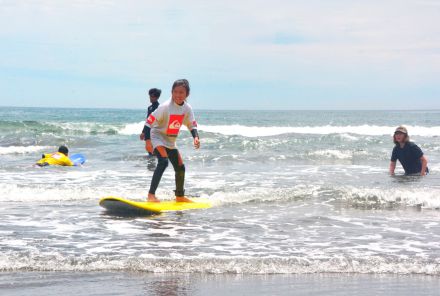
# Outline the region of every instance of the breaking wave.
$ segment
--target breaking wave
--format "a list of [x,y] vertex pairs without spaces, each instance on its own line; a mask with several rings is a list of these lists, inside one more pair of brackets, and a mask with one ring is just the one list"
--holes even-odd
[[[210,200],[215,207],[234,204],[287,202],[292,201],[306,202],[312,200],[324,202],[329,198],[335,202],[343,202],[354,207],[368,208],[408,207],[421,207],[427,209],[440,209],[440,188],[426,188],[422,187],[406,188],[401,187],[381,188],[363,188],[352,186],[331,186],[310,184],[308,185],[298,185],[288,188],[271,189],[263,186],[259,188],[249,188],[245,190],[217,190],[213,193],[196,193],[202,198]],[[43,184],[30,187],[17,184],[5,184],[0,189],[0,202],[10,201],[19,202],[65,201],[97,200],[105,196],[117,195],[141,201],[146,199],[146,191],[144,186],[121,186],[116,190],[107,186],[92,186],[86,185],[90,177],[80,173],[72,174],[59,176],[60,180],[67,177],[75,181],[69,184],[54,186]],[[173,198],[172,191],[159,190],[159,195],[165,200]]]
[[[272,136],[286,134],[312,134],[317,135],[342,134],[351,137],[348,135],[360,135],[377,136],[392,135],[395,128],[394,126],[363,125],[351,126],[353,125],[341,126],[326,125],[320,126],[249,126],[236,124],[230,125],[199,125],[199,130],[206,132],[219,134],[229,136],[235,135],[247,137],[259,137]],[[4,121],[0,121],[0,130],[13,132],[16,133],[20,130],[24,132],[29,131],[49,133],[90,134],[105,134],[112,135],[116,134],[127,135],[138,135],[142,130],[144,121],[125,124],[89,122],[48,122],[26,121],[16,122]],[[436,137],[440,135],[440,126],[406,126],[412,136]]]
[[[351,135],[349,134],[376,136],[392,135],[395,128],[394,126],[358,125],[360,126],[334,126],[330,125],[320,126],[303,126],[299,127],[285,126],[271,126],[267,127],[263,126],[248,126],[235,124],[233,125],[199,125],[198,129],[205,132],[214,133],[229,136],[235,135],[247,137],[257,137],[272,136],[286,134],[314,134],[319,135],[338,134]],[[430,137],[435,137],[440,135],[440,126],[429,127],[421,126],[408,126],[408,129],[411,135]],[[123,128],[118,130],[118,133],[126,135],[138,134],[142,130],[143,120],[142,122],[127,124]]]
[[40,151],[44,151],[48,149],[52,149],[55,147],[47,146],[10,146],[6,147],[0,147],[0,155],[9,154],[19,154],[34,153]]
[[339,255],[329,258],[314,258],[310,256],[268,257],[264,258],[246,257],[224,257],[220,256],[200,258],[153,258],[149,255],[129,256],[123,258],[119,256],[115,257],[102,255],[86,256],[72,256],[57,254],[50,255],[34,254],[25,255],[21,254],[0,254],[0,271],[129,271],[136,272],[169,273],[248,274],[296,274],[319,273],[338,273],[417,274],[440,275],[440,259],[431,260],[419,258],[404,259],[386,258],[379,256],[368,256],[361,258],[353,258],[349,256]]

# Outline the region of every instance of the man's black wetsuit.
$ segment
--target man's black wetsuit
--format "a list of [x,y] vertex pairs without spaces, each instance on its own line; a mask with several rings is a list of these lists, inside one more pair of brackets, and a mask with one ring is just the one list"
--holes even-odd
[[150,114],[154,112],[158,107],[159,106],[159,102],[157,101],[153,102],[148,108],[147,118],[148,118]]
[[[159,103],[160,102],[156,101],[154,102],[148,107],[146,119],[147,118],[151,115],[149,114],[151,114],[158,108],[159,104]],[[146,134],[147,130],[146,132],[146,126],[144,125],[142,133],[145,134]]]

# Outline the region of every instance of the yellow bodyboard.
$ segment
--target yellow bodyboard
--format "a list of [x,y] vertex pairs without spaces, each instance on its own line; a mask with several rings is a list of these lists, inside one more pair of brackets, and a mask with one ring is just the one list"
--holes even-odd
[[126,199],[119,197],[109,196],[111,197],[105,197],[100,199],[99,205],[106,209],[108,212],[113,213],[125,215],[151,215],[158,214],[164,212],[177,211],[181,211],[195,209],[204,209],[212,207],[212,205],[208,200],[204,199],[195,198],[191,198],[192,202],[161,201],[160,203],[141,201],[135,201]]

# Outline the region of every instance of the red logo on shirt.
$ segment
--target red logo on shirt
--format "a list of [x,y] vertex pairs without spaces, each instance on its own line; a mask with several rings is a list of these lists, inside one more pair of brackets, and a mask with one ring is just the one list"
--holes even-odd
[[184,117],[184,115],[179,115],[171,114],[169,118],[169,123],[167,131],[167,135],[176,136],[178,135],[180,128],[182,125]]
[[195,129],[197,126],[197,122],[195,120],[192,122],[192,125]]
[[152,114],[147,118],[147,123],[151,125],[152,124],[153,124],[156,119]]

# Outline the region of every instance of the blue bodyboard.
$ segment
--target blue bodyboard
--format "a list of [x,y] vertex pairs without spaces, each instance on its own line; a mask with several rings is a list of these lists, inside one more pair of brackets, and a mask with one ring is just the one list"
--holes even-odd
[[86,157],[84,155],[80,154],[74,154],[69,157],[70,159],[74,164],[76,166],[84,164],[86,160]]

